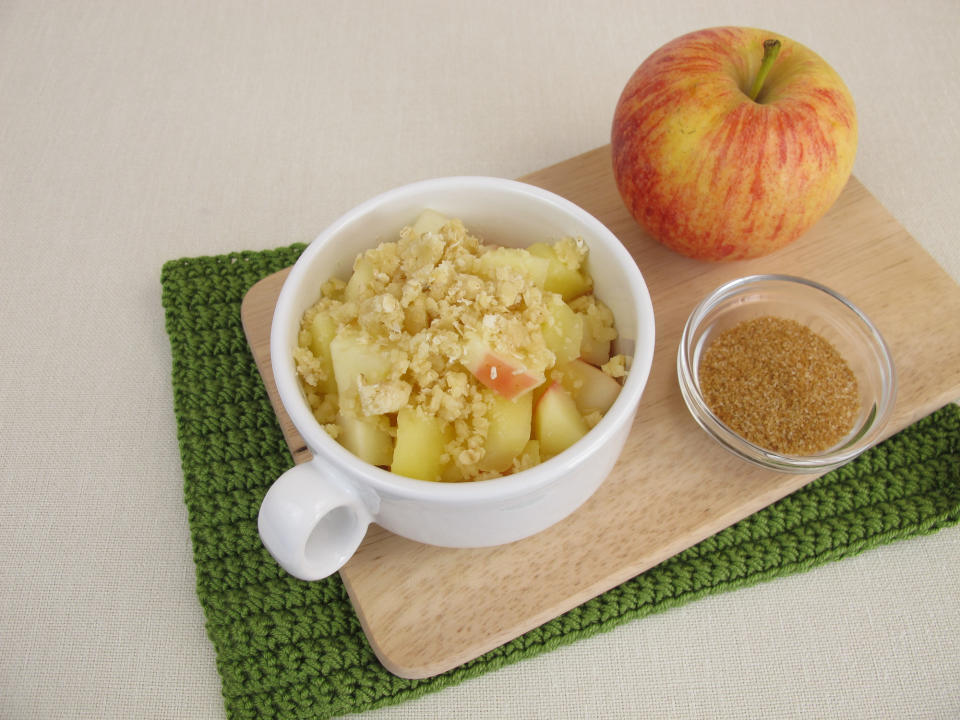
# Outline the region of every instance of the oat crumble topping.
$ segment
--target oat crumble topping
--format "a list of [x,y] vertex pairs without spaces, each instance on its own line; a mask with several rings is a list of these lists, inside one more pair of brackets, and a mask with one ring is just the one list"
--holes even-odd
[[[495,262],[491,253],[501,253],[501,258],[522,251],[485,245],[457,220],[451,220],[438,230],[419,233],[405,226],[396,238],[358,255],[350,281],[332,278],[323,283],[319,301],[304,313],[294,357],[304,392],[316,418],[335,439],[342,433],[337,416],[376,418],[380,427],[396,437],[396,412],[408,405],[441,420],[448,428],[444,459],[456,467],[447,477],[457,480],[478,480],[504,473],[480,470],[493,392],[478,381],[464,365],[470,342],[480,342],[524,373],[546,379],[556,363],[556,355],[546,346],[542,327],[554,319],[547,309],[550,293],[538,287],[531,275],[508,263]],[[383,360],[352,369],[353,375],[337,378],[329,361],[311,349],[315,342],[328,342],[335,336],[372,351],[372,355]],[[590,293],[569,301],[569,308],[584,318],[583,327],[596,341],[609,343],[617,336],[612,312]],[[552,245],[559,262],[573,271],[583,266],[588,250],[581,238],[563,238]],[[626,358],[619,354],[603,365],[603,373],[621,379],[627,372]],[[539,462],[528,450],[517,456],[508,472],[519,471]],[[584,414],[589,428],[598,422],[602,414],[596,412]],[[490,380],[498,379],[498,367],[489,367]]]

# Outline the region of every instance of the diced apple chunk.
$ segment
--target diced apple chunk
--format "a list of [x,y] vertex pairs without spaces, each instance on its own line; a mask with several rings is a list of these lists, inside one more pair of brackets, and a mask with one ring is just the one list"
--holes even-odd
[[519,455],[517,461],[523,469],[529,468],[539,464],[541,461],[539,440],[531,439],[526,444]]
[[510,268],[529,277],[536,286],[542,289],[546,280],[549,266],[548,260],[534,256],[524,249],[500,247],[483,254],[480,259],[479,264],[481,273],[492,279],[496,278],[497,268],[504,267]]
[[404,407],[397,414],[397,435],[392,460],[391,471],[397,474],[412,478],[430,481],[440,481],[443,468],[441,460],[446,442],[443,423],[438,417],[428,415],[416,408]]
[[441,469],[440,481],[450,483],[463,482],[465,478],[461,469],[455,462],[449,462]]
[[606,413],[613,404],[622,389],[620,383],[599,369],[577,358],[560,369],[561,382],[573,398],[582,415],[594,411]]
[[535,439],[539,441],[541,457],[548,458],[558,454],[575,443],[587,433],[588,427],[570,394],[559,384],[554,382],[545,391],[534,410],[533,419],[533,430]]
[[426,233],[434,233],[438,232],[450,221],[448,217],[438,212],[431,209],[424,209],[411,227],[416,235],[422,235]]
[[598,367],[609,361],[611,354],[611,341],[606,338],[607,329],[602,326],[597,319],[581,314],[583,325],[580,354],[583,360]]
[[346,285],[344,292],[344,296],[347,301],[358,299],[366,288],[370,286],[374,277],[374,266],[371,260],[362,254],[356,261],[354,265],[353,272]]
[[527,248],[529,252],[537,257],[547,259],[549,263],[547,274],[543,287],[544,290],[560,294],[566,302],[590,291],[592,287],[592,280],[582,269],[572,269],[559,260],[553,248],[545,243],[539,242],[531,245]]
[[340,429],[338,440],[344,447],[362,460],[373,465],[382,466],[388,466],[392,463],[393,451],[393,440],[389,433],[384,425],[385,419],[378,416],[370,417],[354,417],[340,413],[337,418],[336,422]]
[[362,331],[352,328],[341,328],[330,343],[330,354],[335,380],[341,396],[350,396],[358,392],[358,380],[362,375],[364,383],[371,384],[381,382],[387,378],[390,373],[391,367],[389,356],[369,340]]
[[536,407],[540,399],[553,382],[553,378],[548,378],[531,392],[533,399],[533,406]]
[[548,319],[544,323],[542,327],[543,338],[548,349],[556,355],[556,365],[565,364],[579,357],[581,353],[583,326],[581,318],[559,297],[554,295],[547,298]]
[[309,346],[311,352],[319,362],[326,375],[326,379],[320,381],[317,386],[318,390],[326,394],[336,393],[337,389],[330,351],[330,344],[337,331],[337,322],[326,312],[321,311],[316,313],[312,319],[309,326],[311,340]]
[[480,463],[481,469],[502,472],[507,470],[529,441],[531,433],[532,407],[532,394],[528,393],[513,399],[508,399],[494,392],[492,396],[492,404],[487,416],[490,422],[484,446],[484,455]]
[[509,359],[495,353],[484,340],[475,336],[467,341],[464,355],[461,362],[482,384],[506,398],[516,398],[544,382],[543,372],[537,373],[519,365],[516,359]]

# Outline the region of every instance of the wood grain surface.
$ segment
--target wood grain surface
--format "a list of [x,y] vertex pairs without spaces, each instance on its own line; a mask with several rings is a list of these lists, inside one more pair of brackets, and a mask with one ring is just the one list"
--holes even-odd
[[[893,354],[900,388],[886,437],[960,396],[960,288],[854,177],[833,208],[810,232],[783,250],[756,260],[717,264],[691,260],[665,249],[647,237],[625,210],[612,178],[608,145],[520,178],[571,199],[605,223],[632,253],[648,284],[654,305],[657,337],[652,371],[628,442],[613,473],[590,500],[566,520],[533,537],[504,546],[480,549],[443,549],[406,540],[373,525],[355,556],[341,569],[341,575],[372,648],[388,670],[405,678],[423,678],[442,673],[506,642],[638,574],[805,485],[815,477],[780,474],[753,467],[725,452],[701,431],[686,410],[676,380],[676,353],[685,319],[699,300],[721,283],[745,275],[773,272],[800,275],[832,287],[865,311],[882,333]],[[269,358],[269,332],[273,307],[286,270],[262,280],[249,291],[242,308],[245,331],[296,463],[311,457],[277,400]]]

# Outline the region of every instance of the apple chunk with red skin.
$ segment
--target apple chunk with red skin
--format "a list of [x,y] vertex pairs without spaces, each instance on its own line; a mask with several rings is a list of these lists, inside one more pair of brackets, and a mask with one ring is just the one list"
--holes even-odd
[[857,120],[853,100],[841,77],[814,51],[782,35],[754,28],[720,27],[684,34],[655,51],[636,69],[623,90],[615,110],[611,139],[614,178],[627,209],[650,236],[677,252],[696,259],[733,260],[763,256],[793,241],[818,221],[835,202],[850,176],[857,145]]
[[516,359],[506,357],[493,351],[485,341],[475,336],[467,341],[461,362],[482,384],[506,398],[513,399],[542,384],[546,378],[542,374],[521,366]]

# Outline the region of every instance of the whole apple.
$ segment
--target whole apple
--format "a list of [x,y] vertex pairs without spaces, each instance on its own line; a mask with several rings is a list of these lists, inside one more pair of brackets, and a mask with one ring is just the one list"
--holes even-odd
[[615,110],[611,138],[614,178],[628,210],[653,238],[676,251],[697,259],[730,260],[759,257],[785,246],[809,229],[833,205],[849,178],[857,146],[857,119],[851,94],[838,74],[819,56],[801,44],[775,33],[753,28],[723,27],[688,33],[659,48],[642,63],[625,86]]

